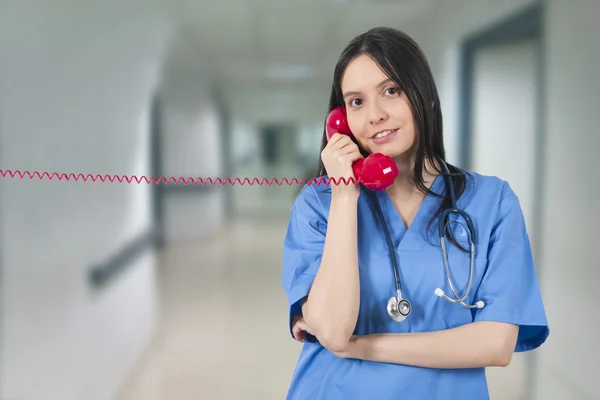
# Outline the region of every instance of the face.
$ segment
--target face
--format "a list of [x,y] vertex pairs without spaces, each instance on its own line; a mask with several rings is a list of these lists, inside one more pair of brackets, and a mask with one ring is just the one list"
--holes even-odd
[[382,153],[391,157],[398,157],[410,150],[415,140],[415,131],[412,112],[409,101],[404,92],[382,72],[376,63],[366,55],[361,55],[352,61],[348,66],[342,78],[341,86],[347,113],[349,128],[362,146],[371,153]]

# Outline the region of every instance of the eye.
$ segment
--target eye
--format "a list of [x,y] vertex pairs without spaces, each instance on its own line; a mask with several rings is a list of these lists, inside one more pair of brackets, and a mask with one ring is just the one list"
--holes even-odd
[[396,87],[394,87],[386,89],[386,94],[391,95],[391,96],[395,95],[399,93],[400,89]]
[[[360,105],[362,101],[361,99],[353,99],[350,101],[350,105],[353,107],[356,107],[360,106]],[[358,101],[358,105],[357,103]]]

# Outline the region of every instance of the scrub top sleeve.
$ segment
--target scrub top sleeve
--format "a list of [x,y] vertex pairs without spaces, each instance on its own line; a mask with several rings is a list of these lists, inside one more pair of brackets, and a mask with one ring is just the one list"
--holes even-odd
[[289,330],[292,335],[291,326],[293,316],[301,311],[301,300],[308,295],[320,264],[325,243],[327,220],[314,189],[310,186],[305,186],[296,199],[292,207],[288,226],[283,248],[283,267],[281,283],[287,296],[288,302]]
[[520,326],[515,352],[522,352],[535,349],[543,344],[549,335],[548,323],[544,307],[524,218],[518,198],[506,182],[496,218],[496,222],[491,234],[488,252],[488,264],[475,298],[485,302],[484,308],[475,310],[474,321],[493,321],[510,323]]

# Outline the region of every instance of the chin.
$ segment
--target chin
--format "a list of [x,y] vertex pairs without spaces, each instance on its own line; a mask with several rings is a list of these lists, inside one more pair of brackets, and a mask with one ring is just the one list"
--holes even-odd
[[372,153],[380,153],[384,155],[388,156],[396,160],[402,159],[410,155],[411,151],[411,147],[404,144],[394,144],[390,143],[390,145],[376,146],[371,149]]

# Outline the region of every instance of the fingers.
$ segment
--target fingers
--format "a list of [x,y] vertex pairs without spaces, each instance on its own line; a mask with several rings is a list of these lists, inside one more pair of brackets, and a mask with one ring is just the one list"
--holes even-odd
[[364,157],[358,149],[356,149],[346,155],[349,159],[352,162],[357,161],[355,160],[361,159]]
[[345,150],[341,150],[333,154],[333,157],[337,158],[339,161],[345,164],[349,164],[350,165],[355,162],[355,161],[363,158],[363,156],[358,149],[353,149],[346,152],[343,151]]
[[353,144],[356,145],[356,143],[352,140],[350,136],[342,134],[337,133],[332,136],[332,137],[328,144],[328,148],[329,147],[332,149],[341,149]]
[[360,154],[359,146],[351,139],[345,135],[341,136],[345,136],[334,143],[330,143],[325,149],[325,153],[329,153],[331,155],[336,157],[345,156],[355,153]]
[[[336,134],[331,137],[329,142],[321,153],[321,158],[329,177],[335,179],[332,183],[336,186],[344,186],[345,188],[335,190],[348,191],[356,193],[360,190],[356,184],[353,168],[353,163],[358,160],[363,158],[358,145],[350,136],[341,134]],[[353,186],[350,182],[355,183]],[[343,181],[344,185],[341,184]]]
[[314,332],[312,330],[308,325],[307,323],[302,320],[299,324],[301,329],[306,332],[314,336]]
[[340,141],[347,139],[351,139],[350,138],[348,135],[337,133],[336,133],[329,139],[328,144],[332,146],[336,144]]
[[306,340],[306,333],[308,333],[314,336],[314,332],[312,330],[305,321],[301,318],[295,322],[293,326],[292,331],[294,338],[298,341],[302,341],[302,342]]
[[299,328],[300,327],[295,326],[293,329],[293,335],[294,339],[298,341],[303,342],[306,340],[306,333]]

